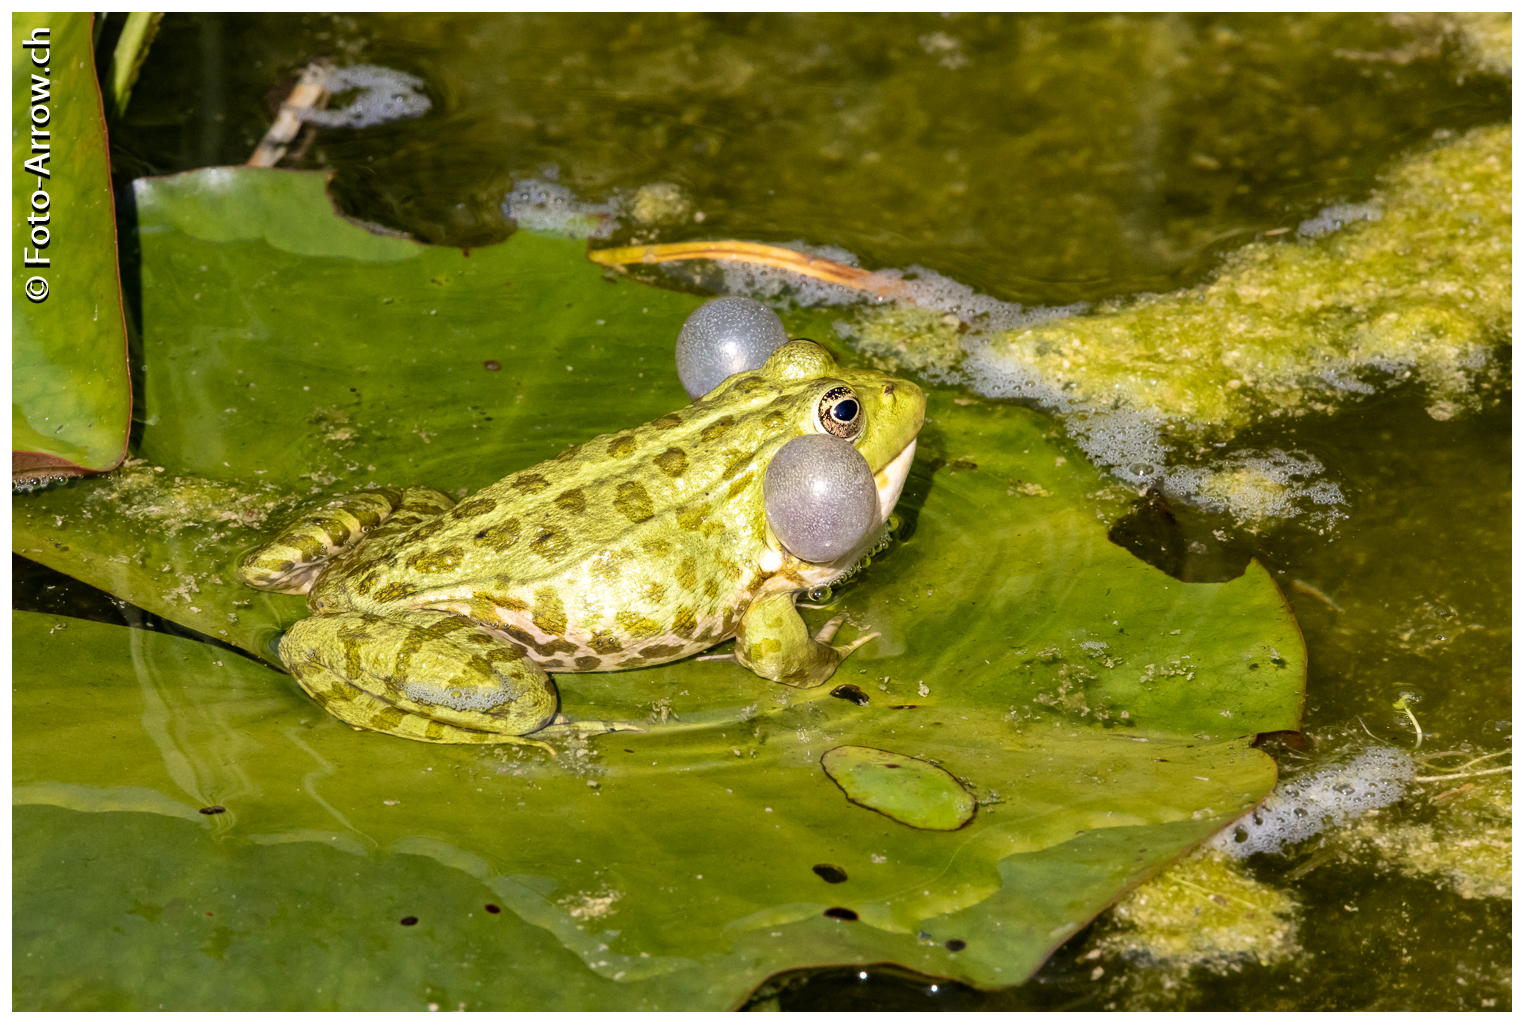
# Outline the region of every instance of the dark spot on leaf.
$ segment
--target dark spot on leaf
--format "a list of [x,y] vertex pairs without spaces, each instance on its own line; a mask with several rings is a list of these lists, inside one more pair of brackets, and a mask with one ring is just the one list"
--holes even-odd
[[831,696],[851,701],[855,704],[862,706],[870,703],[870,698],[862,689],[852,684],[844,684],[835,688],[830,692]]
[[884,766],[885,768],[894,769],[901,767],[898,763],[886,763]]
[[199,809],[200,813],[204,815],[215,815],[225,813],[225,807],[217,805],[213,805]]
[[891,710],[901,710],[914,709],[920,706],[914,704],[902,704],[890,706]]
[[412,926],[418,923],[418,917],[409,915],[400,920],[400,924],[407,926]]
[[956,460],[951,463],[950,472],[974,470],[978,469],[977,464],[971,461],[965,460]]
[[956,952],[964,949],[967,945],[964,940],[956,939],[950,939],[943,944],[948,950]]
[[1250,663],[1248,667],[1251,671],[1259,668],[1259,663]]
[[502,911],[500,907],[491,903],[485,904],[485,910],[490,914],[498,914]]
[[814,866],[812,871],[825,881],[834,884],[844,882],[848,879],[848,875],[844,869],[834,865],[822,863]]
[[634,753],[634,749],[622,749],[627,753]]
[[496,360],[486,360],[483,364],[485,370],[495,372],[501,370],[501,363]]
[[825,910],[822,915],[845,921],[856,921],[859,917],[857,913],[849,909],[840,907],[833,907]]

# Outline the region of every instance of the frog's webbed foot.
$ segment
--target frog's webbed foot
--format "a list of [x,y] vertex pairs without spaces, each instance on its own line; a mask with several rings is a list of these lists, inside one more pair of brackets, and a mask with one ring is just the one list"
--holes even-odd
[[[815,641],[822,644],[829,644],[846,618],[844,613],[833,618],[823,625],[814,637]],[[843,659],[859,647],[871,640],[881,636],[879,630],[861,634],[847,645],[833,646]]]
[[794,603],[792,594],[786,592],[767,596],[749,606],[738,625],[734,656],[736,661],[766,679],[800,688],[816,686],[829,678],[844,658],[879,634],[866,633],[847,645],[831,645],[831,641],[846,618],[844,613],[830,620],[812,637]]

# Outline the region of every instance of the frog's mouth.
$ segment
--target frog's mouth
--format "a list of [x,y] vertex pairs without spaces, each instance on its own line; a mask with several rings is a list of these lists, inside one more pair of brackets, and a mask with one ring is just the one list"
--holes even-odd
[[878,499],[878,516],[880,524],[886,521],[897,502],[913,461],[916,449],[917,439],[913,437],[904,449],[878,472],[874,476]]

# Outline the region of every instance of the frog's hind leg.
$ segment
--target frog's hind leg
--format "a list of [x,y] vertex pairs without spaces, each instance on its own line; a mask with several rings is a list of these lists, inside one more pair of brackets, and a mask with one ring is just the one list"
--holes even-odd
[[236,570],[239,581],[262,590],[296,594],[307,593],[334,556],[363,537],[399,532],[451,509],[455,502],[436,490],[424,488],[383,488],[352,493],[335,499],[287,524],[277,538],[248,554]]
[[280,641],[281,658],[303,689],[338,718],[353,725],[410,739],[436,743],[528,744],[555,751],[542,742],[523,737],[553,722],[557,707],[557,693],[547,674],[524,654],[467,618],[433,610],[413,610],[386,617],[357,612],[309,617],[296,623]]

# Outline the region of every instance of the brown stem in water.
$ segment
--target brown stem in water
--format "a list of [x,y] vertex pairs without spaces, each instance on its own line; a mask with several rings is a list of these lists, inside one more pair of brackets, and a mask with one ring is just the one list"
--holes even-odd
[[647,264],[699,259],[736,262],[769,266],[866,292],[881,300],[896,299],[912,301],[908,291],[899,280],[854,267],[784,248],[739,241],[673,243],[590,250],[587,256],[594,262],[613,267],[635,264]]

